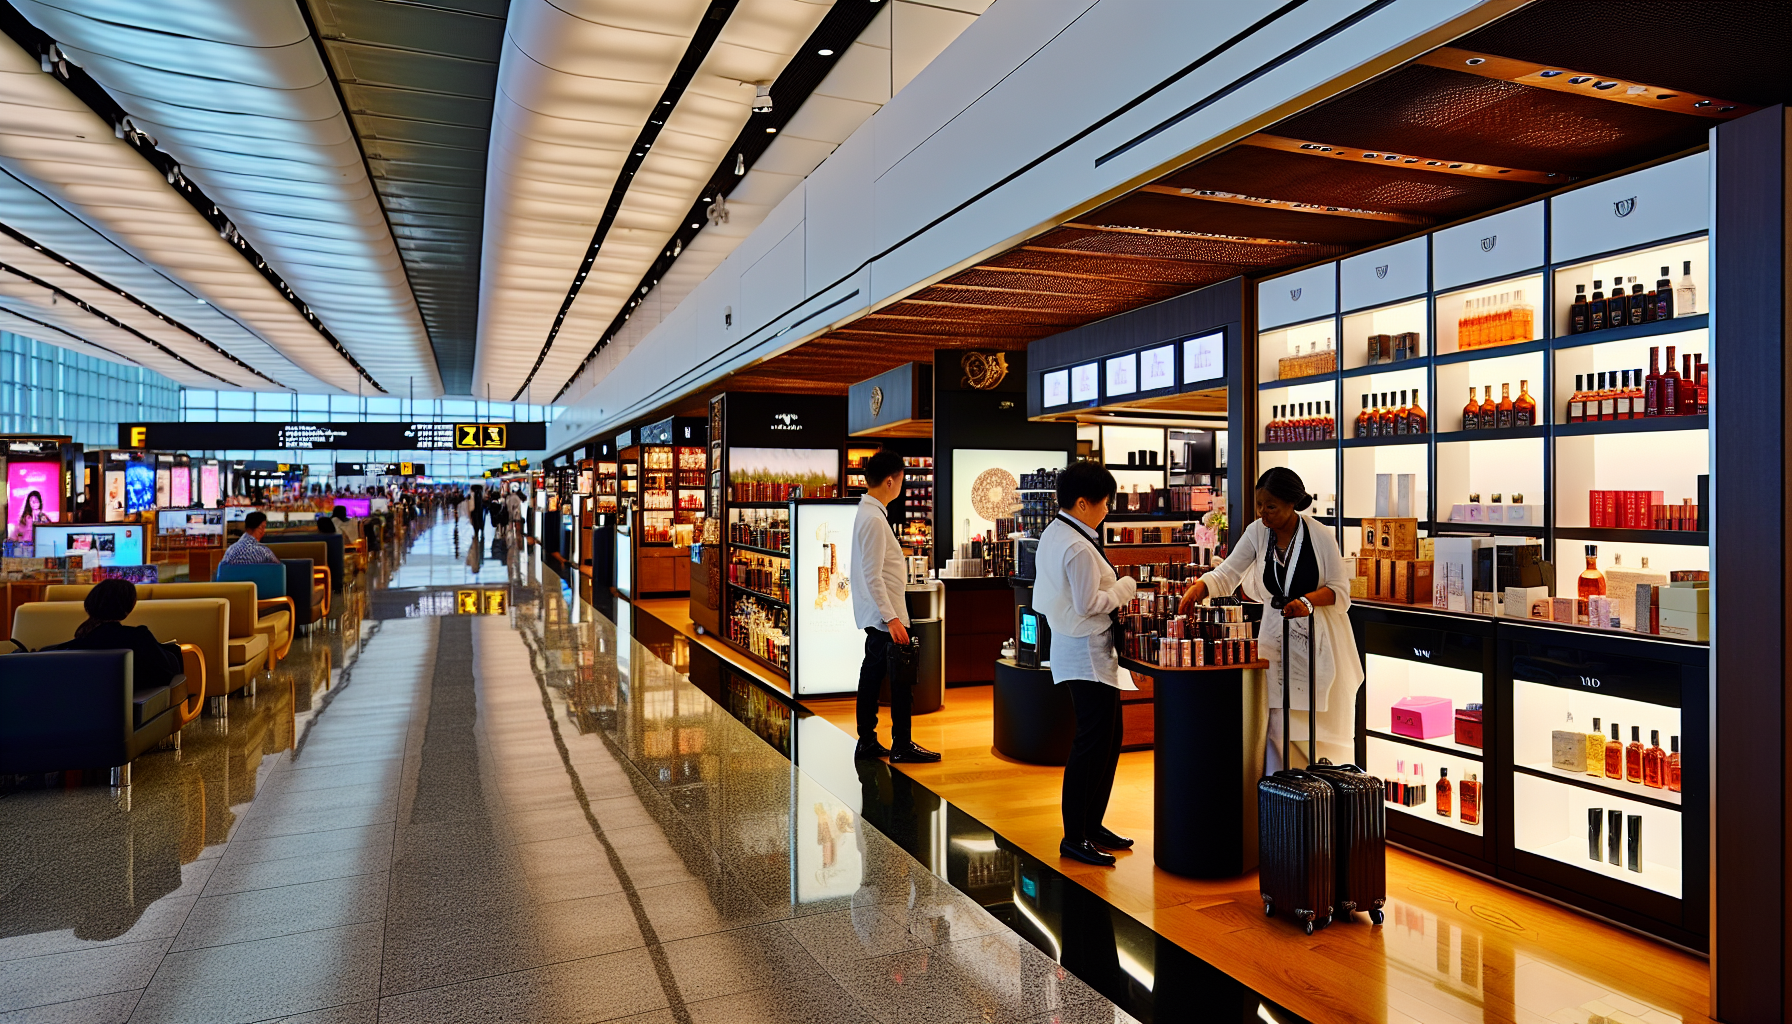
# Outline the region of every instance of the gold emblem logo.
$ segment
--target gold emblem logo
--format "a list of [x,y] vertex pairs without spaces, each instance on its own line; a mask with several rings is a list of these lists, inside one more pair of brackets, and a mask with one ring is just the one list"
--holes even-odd
[[969,350],[961,356],[961,368],[963,372],[962,387],[980,390],[990,390],[999,386],[1009,373],[1005,352],[987,353]]
[[884,399],[883,391],[880,386],[874,385],[871,390],[870,401],[870,409],[873,419],[877,418],[880,414]]

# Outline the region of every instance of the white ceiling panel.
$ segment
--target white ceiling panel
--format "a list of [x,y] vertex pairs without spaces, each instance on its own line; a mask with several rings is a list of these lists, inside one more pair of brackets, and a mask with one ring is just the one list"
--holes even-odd
[[[186,0],[181,5],[145,4],[135,0],[85,0],[78,12],[35,0],[18,0],[21,11],[103,87],[213,201],[376,381],[395,392],[414,384],[419,394],[441,394],[434,356],[395,246],[332,84],[296,3],[241,3],[234,0]],[[286,182],[297,183],[298,195],[323,201],[298,218],[281,197]],[[307,245],[306,236],[354,247]],[[261,188],[244,188],[245,177],[259,180]]]

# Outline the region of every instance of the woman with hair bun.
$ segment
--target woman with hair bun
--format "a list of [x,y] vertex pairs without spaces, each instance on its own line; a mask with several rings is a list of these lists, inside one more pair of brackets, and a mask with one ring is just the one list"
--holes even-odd
[[[1285,467],[1273,467],[1262,474],[1254,489],[1257,518],[1249,524],[1225,561],[1187,588],[1180,605],[1184,613],[1205,597],[1230,595],[1242,586],[1246,596],[1265,604],[1259,639],[1259,654],[1269,661],[1269,721],[1266,736],[1265,774],[1284,768],[1279,741],[1283,713],[1280,681],[1284,656],[1289,660],[1290,705],[1297,712],[1310,713],[1316,702],[1308,691],[1307,634],[1312,629],[1315,649],[1313,683],[1317,698],[1319,752],[1308,752],[1308,760],[1323,756],[1338,764],[1355,761],[1355,698],[1364,676],[1348,616],[1350,582],[1334,532],[1305,513],[1313,500],[1297,473]],[[1290,623],[1289,652],[1282,651],[1284,619]],[[1306,736],[1305,727],[1290,722],[1292,736]]]

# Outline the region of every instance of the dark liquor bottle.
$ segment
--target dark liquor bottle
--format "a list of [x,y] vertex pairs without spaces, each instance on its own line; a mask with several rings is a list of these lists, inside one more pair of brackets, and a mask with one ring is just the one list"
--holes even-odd
[[1356,420],[1354,436],[1359,438],[1370,436],[1369,430],[1370,414],[1368,404],[1368,394],[1361,394],[1361,411]]
[[1669,276],[1670,268],[1663,265],[1660,269],[1660,275],[1656,285],[1655,320],[1662,320],[1670,319],[1675,315],[1674,292],[1674,286]]
[[1395,435],[1404,436],[1409,433],[1409,408],[1407,404],[1407,390],[1401,390],[1399,399],[1400,403],[1395,412]]
[[1660,414],[1664,416],[1678,416],[1679,394],[1682,378],[1676,367],[1676,346],[1666,346],[1666,361],[1660,391]]
[[1469,388],[1469,398],[1462,412],[1463,422],[1462,430],[1469,431],[1480,429],[1479,414],[1480,406],[1476,399],[1474,388],[1471,384]]
[[1598,331],[1604,329],[1606,325],[1607,303],[1603,290],[1603,280],[1595,280],[1593,294],[1588,303],[1588,331]]
[[1698,398],[1697,387],[1697,376],[1694,365],[1695,356],[1689,353],[1683,356],[1684,371],[1678,397],[1677,415],[1689,416],[1697,413]]
[[1439,816],[1447,818],[1452,817],[1452,801],[1451,784],[1448,779],[1447,768],[1440,768],[1440,775],[1435,787],[1435,813]]
[[1380,416],[1379,436],[1386,437],[1394,436],[1397,422],[1397,413],[1391,402],[1394,393],[1390,392],[1383,395]]
[[1585,398],[1584,375],[1577,374],[1574,391],[1569,400],[1567,407],[1566,422],[1573,423],[1583,422],[1585,415]]
[[1428,431],[1428,417],[1421,405],[1418,388],[1412,391],[1412,401],[1408,413],[1408,430],[1410,434],[1421,435]]
[[1502,383],[1502,397],[1497,408],[1497,429],[1508,429],[1514,426],[1514,407],[1510,397],[1509,383]]
[[1630,325],[1639,325],[1645,322],[1645,318],[1648,301],[1643,285],[1637,282],[1635,277],[1631,276],[1628,280],[1631,292],[1627,305],[1628,321]]
[[1537,421],[1537,408],[1535,400],[1528,394],[1528,380],[1521,379],[1520,386],[1520,394],[1513,404],[1513,416],[1514,426],[1521,427],[1530,427],[1535,425]]
[[1660,396],[1662,380],[1659,368],[1659,347],[1651,346],[1650,351],[1649,373],[1644,382],[1644,416],[1653,417],[1661,415]]
[[1331,400],[1326,400],[1322,423],[1323,429],[1323,439],[1330,440],[1337,438],[1336,418],[1333,413]]
[[1709,375],[1708,364],[1701,362],[1698,367],[1698,380],[1696,385],[1697,395],[1697,402],[1696,411],[1698,415],[1708,415],[1709,381]]
[[1570,309],[1570,317],[1569,334],[1585,333],[1588,328],[1588,304],[1585,284],[1578,284],[1576,294]]

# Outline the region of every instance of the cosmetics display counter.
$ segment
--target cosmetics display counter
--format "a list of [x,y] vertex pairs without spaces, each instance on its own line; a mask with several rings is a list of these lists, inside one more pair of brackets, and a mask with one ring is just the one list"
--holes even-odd
[[[1322,501],[1336,491],[1340,546],[1364,577],[1409,569],[1412,584],[1354,599],[1352,617],[1365,666],[1358,759],[1386,782],[1391,840],[1695,948],[1705,948],[1707,893],[1681,879],[1705,877],[1709,801],[1703,784],[1672,785],[1679,764],[1705,764],[1708,643],[1709,362],[1716,352],[1708,315],[1708,156],[1701,152],[1348,258],[1259,282],[1257,469],[1289,465]],[[1412,535],[1396,552],[1362,538],[1391,515],[1405,518]],[[1535,579],[1507,590],[1513,565],[1535,566]]]

